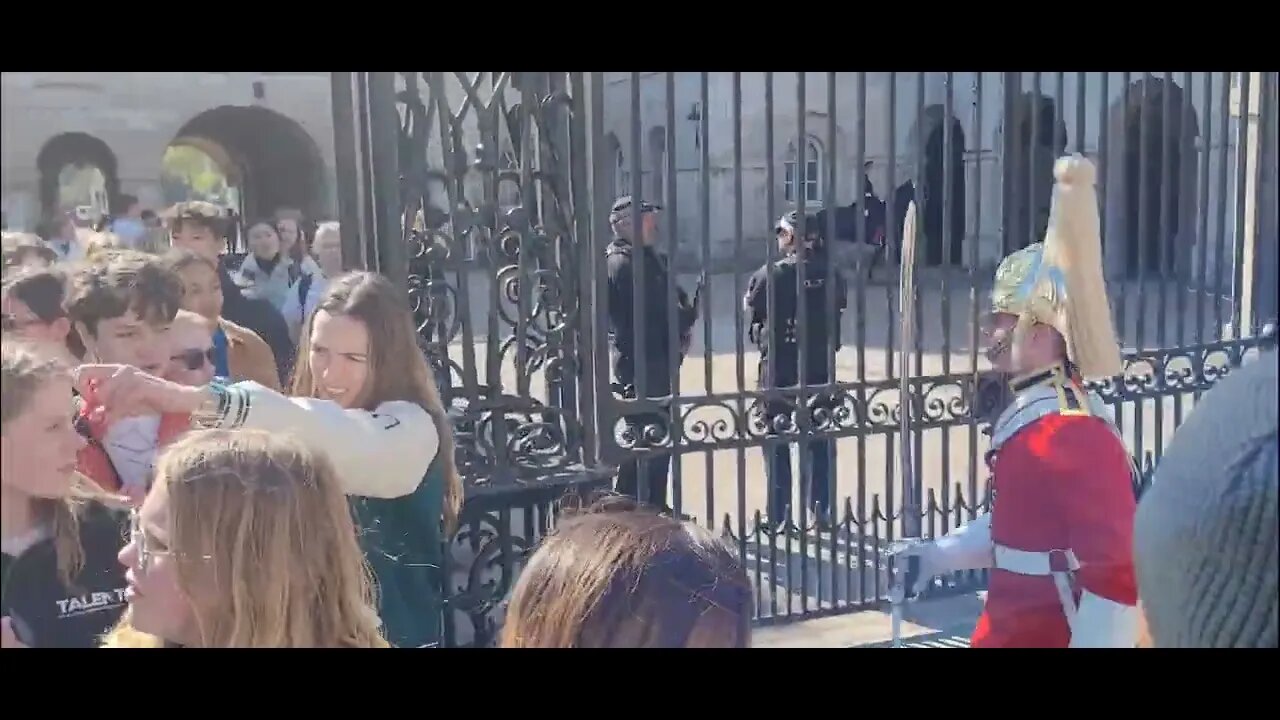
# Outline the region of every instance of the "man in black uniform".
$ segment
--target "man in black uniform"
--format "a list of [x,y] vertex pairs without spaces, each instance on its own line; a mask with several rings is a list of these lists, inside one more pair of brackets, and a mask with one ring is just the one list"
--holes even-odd
[[[830,264],[816,218],[806,217],[804,241],[797,238],[797,212],[785,214],[774,229],[783,257],[771,266],[767,263],[751,276],[743,301],[749,321],[749,336],[759,347],[759,388],[796,388],[802,379],[807,386],[821,385],[831,381],[828,362],[830,344],[839,347],[839,316],[847,304],[845,282],[838,269]],[[781,443],[766,451],[766,471],[770,481],[769,520],[775,526],[785,521],[792,496],[791,446]],[[808,496],[819,522],[828,522],[831,498],[830,478],[833,446],[830,440],[810,440],[807,455],[812,489]],[[794,427],[795,402],[775,399],[765,404],[766,419],[771,430]],[[831,403],[810,395],[806,403],[811,411]],[[828,305],[828,272],[834,281],[835,306]],[[806,327],[798,327],[801,296],[805,301]],[[774,298],[773,316],[769,314],[768,286],[772,285]],[[804,368],[800,364],[801,342],[805,345]]]
[[[665,398],[671,394],[672,377],[679,369],[679,361],[687,350],[697,310],[684,291],[677,286],[677,298],[669,295],[667,259],[655,249],[659,206],[642,201],[634,204],[630,196],[622,196],[613,204],[610,219],[614,239],[606,249],[608,288],[607,304],[613,371],[617,389],[627,400],[639,397]],[[633,460],[624,462],[619,469],[617,491],[659,508],[667,509],[667,481],[670,453],[646,459],[642,474],[641,462]],[[629,415],[625,419],[637,449],[661,442],[670,435],[669,417],[659,411]],[[680,345],[675,366],[670,361],[669,307],[675,301]],[[636,281],[641,282],[641,308],[635,312],[633,289]],[[639,239],[632,239],[635,212],[641,213]],[[646,428],[657,428],[660,439],[650,438]],[[645,477],[644,488],[637,483],[641,474]]]

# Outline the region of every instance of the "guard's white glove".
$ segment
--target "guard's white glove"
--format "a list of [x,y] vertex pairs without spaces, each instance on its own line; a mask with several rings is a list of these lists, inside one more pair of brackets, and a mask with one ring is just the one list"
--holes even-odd
[[922,593],[929,585],[933,578],[943,572],[936,569],[939,561],[938,550],[935,541],[916,540],[901,541],[892,546],[889,555],[893,559],[896,573],[906,573],[910,565],[910,558],[918,558],[918,570],[911,587],[905,589],[907,597],[915,597]]
[[919,571],[909,591],[909,595],[917,595],[925,589],[935,576],[954,572],[989,568],[993,565],[994,555],[990,531],[990,513],[980,517],[942,537],[932,541],[912,540],[899,542],[889,552],[901,572],[906,570],[909,557],[918,558]]

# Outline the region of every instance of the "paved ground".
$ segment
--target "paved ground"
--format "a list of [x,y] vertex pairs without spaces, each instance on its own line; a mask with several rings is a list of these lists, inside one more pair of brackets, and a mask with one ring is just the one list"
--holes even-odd
[[[890,611],[869,610],[851,614],[759,628],[753,634],[753,648],[819,648],[892,647],[892,625]],[[985,599],[985,592],[949,598],[911,603],[904,606],[901,630],[904,647],[968,647],[968,640]]]

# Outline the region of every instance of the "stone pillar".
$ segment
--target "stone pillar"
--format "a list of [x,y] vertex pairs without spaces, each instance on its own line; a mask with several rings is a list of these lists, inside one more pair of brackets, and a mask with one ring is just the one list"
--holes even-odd
[[0,197],[0,206],[2,206],[4,218],[4,230],[19,231],[35,231],[40,221],[40,207],[37,189],[33,187],[14,187],[5,189]]

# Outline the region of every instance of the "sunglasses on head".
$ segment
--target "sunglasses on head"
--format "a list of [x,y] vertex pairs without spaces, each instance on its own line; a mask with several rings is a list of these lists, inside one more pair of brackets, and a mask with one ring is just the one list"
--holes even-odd
[[170,357],[173,362],[181,362],[186,369],[192,371],[198,370],[205,366],[206,361],[212,365],[215,361],[215,352],[213,348],[205,350],[197,349],[188,349]]

